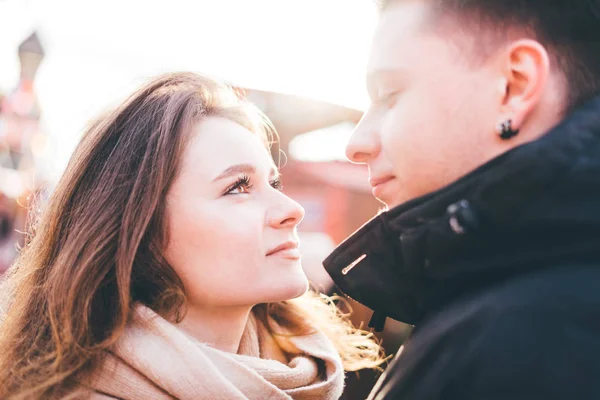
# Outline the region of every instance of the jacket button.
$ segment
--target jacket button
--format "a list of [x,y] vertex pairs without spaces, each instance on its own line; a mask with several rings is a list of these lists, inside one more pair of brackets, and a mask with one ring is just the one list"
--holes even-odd
[[479,222],[476,214],[468,201],[464,199],[447,207],[447,211],[449,215],[449,224],[453,232],[460,235],[479,229]]

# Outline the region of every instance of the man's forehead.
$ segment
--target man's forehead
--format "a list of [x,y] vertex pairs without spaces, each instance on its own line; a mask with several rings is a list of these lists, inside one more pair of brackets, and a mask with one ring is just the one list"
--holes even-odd
[[369,59],[369,63],[368,67],[369,71],[392,69],[398,68],[406,58],[413,56],[410,54],[417,47],[415,42],[419,39],[427,10],[427,6],[420,1],[403,1],[391,6],[383,12],[373,38]]
[[385,31],[396,28],[398,30],[405,31],[418,30],[426,21],[431,14],[431,6],[428,2],[421,0],[409,0],[405,1],[400,1],[394,4],[381,13],[377,30],[383,30]]

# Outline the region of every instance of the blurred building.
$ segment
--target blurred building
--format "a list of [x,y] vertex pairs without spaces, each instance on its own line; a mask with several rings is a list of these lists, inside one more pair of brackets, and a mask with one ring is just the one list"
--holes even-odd
[[37,189],[36,182],[36,160],[44,150],[45,138],[39,127],[40,116],[41,112],[34,89],[35,76],[44,56],[44,51],[35,31],[18,48],[20,67],[20,77],[13,90],[0,98],[0,273],[8,268],[16,255],[18,245],[22,243],[26,224],[28,203]]

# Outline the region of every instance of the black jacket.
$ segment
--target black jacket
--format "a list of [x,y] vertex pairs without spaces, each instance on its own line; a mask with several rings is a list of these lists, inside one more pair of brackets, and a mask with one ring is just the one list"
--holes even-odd
[[378,314],[416,325],[402,352],[387,369],[371,394],[371,399],[462,399],[510,400],[531,399],[600,399],[600,102],[600,97],[589,103],[538,140],[511,150],[443,189],[380,214],[345,241],[327,258],[324,265],[340,289]]

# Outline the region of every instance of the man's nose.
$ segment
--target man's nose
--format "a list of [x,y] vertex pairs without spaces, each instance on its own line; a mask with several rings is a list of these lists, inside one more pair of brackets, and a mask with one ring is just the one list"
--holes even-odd
[[379,149],[379,142],[373,125],[368,118],[364,117],[358,124],[355,129],[346,147],[346,155],[349,160],[354,163],[366,163],[371,159],[377,156]]

